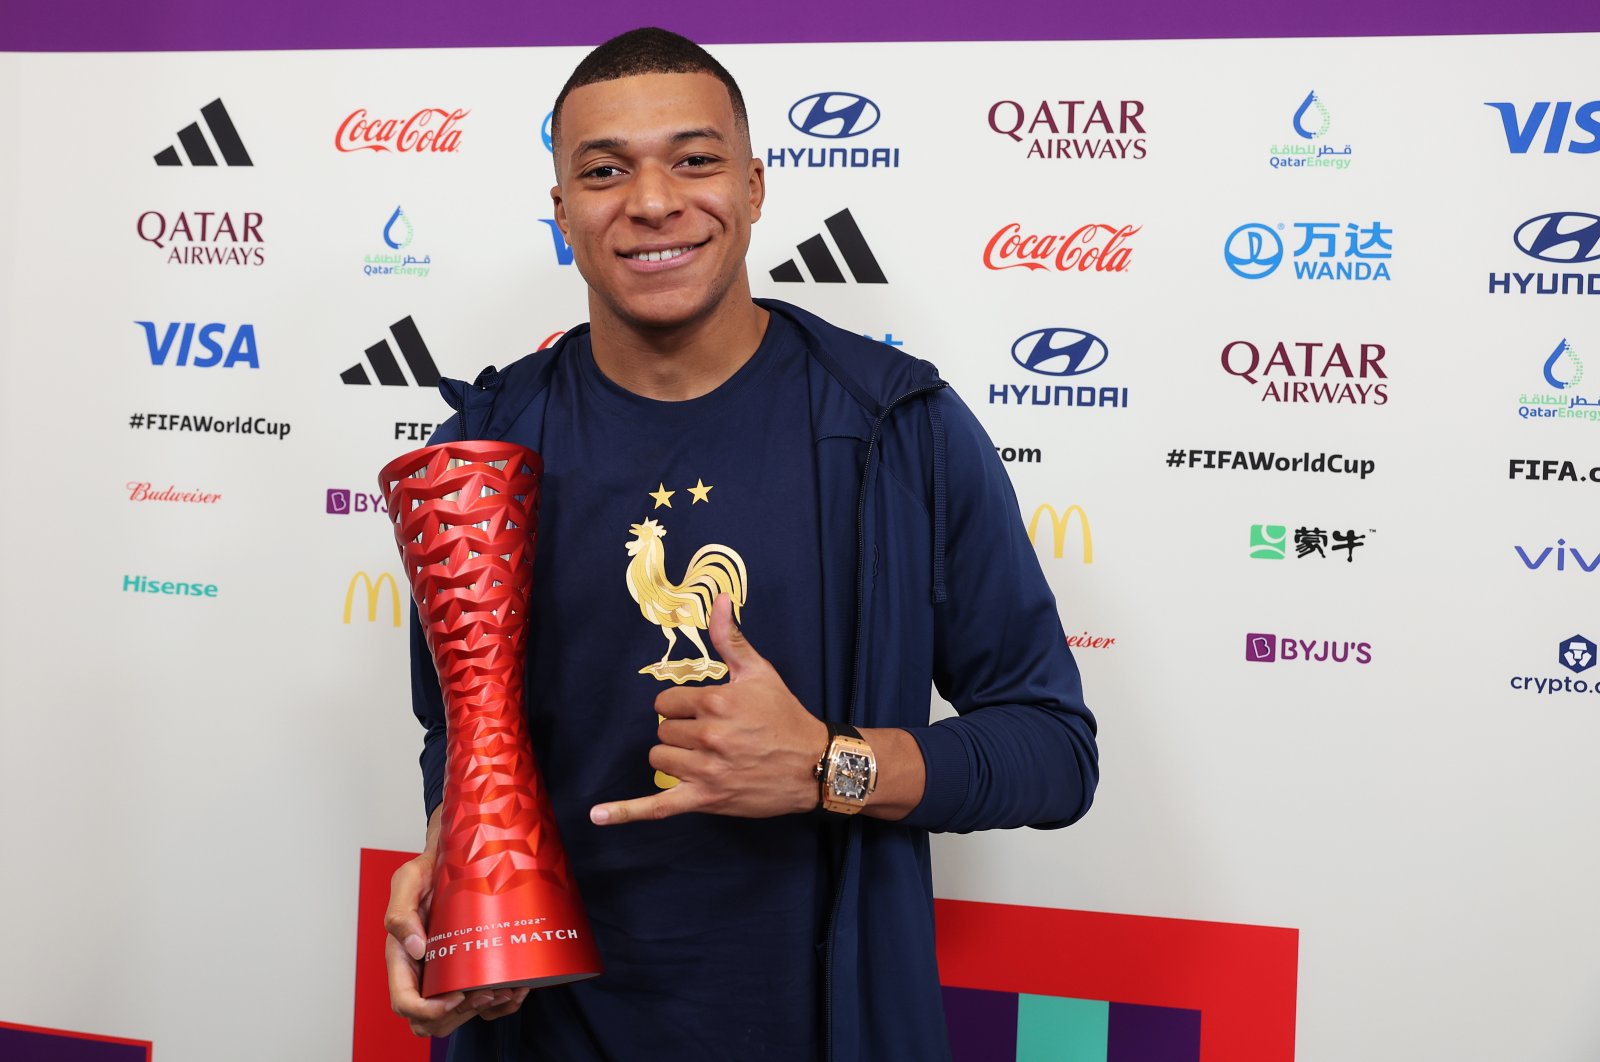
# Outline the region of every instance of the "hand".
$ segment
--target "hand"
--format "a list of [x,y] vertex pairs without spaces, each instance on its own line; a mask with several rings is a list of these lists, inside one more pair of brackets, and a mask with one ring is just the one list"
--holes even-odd
[[796,699],[771,664],[754,649],[733,620],[731,598],[718,594],[710,618],[710,641],[729,670],[729,681],[724,685],[675,687],[659,694],[655,711],[664,718],[648,760],[653,767],[680,780],[677,786],[648,797],[597,805],[591,811],[591,820],[600,825],[666,818],[694,810],[741,817],[769,817],[812,810],[818,803],[818,786],[812,771],[828,745],[827,726]]
[[439,811],[430,819],[426,851],[401,866],[391,878],[391,899],[385,915],[387,964],[392,1010],[408,1020],[412,1032],[418,1036],[445,1036],[475,1016],[490,1021],[516,1011],[527,996],[529,988],[487,990],[468,993],[456,992],[433,998],[424,998],[420,992],[422,958],[425,953],[425,920],[431,897],[435,858],[438,849]]

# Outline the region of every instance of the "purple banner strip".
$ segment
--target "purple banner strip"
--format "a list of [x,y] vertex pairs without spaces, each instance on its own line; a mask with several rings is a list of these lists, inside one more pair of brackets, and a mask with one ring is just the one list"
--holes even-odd
[[1385,0],[1241,0],[1215,5],[1183,0],[1107,0],[1095,3],[1065,3],[1060,0],[1020,0],[976,5],[965,0],[926,0],[919,4],[864,4],[857,0],[818,0],[789,4],[758,4],[745,0],[702,0],[669,8],[654,0],[615,0],[607,4],[544,4],[522,0],[486,0],[448,5],[438,0],[283,0],[219,5],[215,0],[32,0],[0,21],[0,51],[71,52],[417,48],[590,45],[638,25],[661,24],[703,43],[1165,39],[1315,37],[1600,32],[1600,5],[1559,0],[1415,0],[1411,4]]

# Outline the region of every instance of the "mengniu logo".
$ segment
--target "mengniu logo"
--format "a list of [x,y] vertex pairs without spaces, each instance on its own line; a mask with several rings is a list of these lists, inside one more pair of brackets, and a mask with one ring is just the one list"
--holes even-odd
[[122,592],[184,597],[193,597],[216,598],[220,590],[215,583],[163,580],[155,577],[143,575],[124,575],[122,586]]
[[[1486,106],[1498,112],[1509,151],[1513,154],[1527,154],[1533,146],[1542,128],[1546,134],[1540,151],[1546,154],[1569,153],[1586,155],[1600,152],[1600,100],[1579,104],[1569,101],[1542,101],[1531,103],[1523,113],[1516,102],[1485,102]],[[1569,120],[1578,132],[1568,137]],[[1587,134],[1586,139],[1580,139],[1577,133]]]
[[405,276],[426,277],[431,269],[431,254],[419,256],[414,253],[404,253],[412,244],[415,232],[413,224],[401,206],[397,205],[382,228],[382,240],[389,250],[366,255],[363,261],[363,273],[368,276]]
[[[825,227],[856,283],[884,284],[888,281],[850,210],[846,208],[825,220]],[[846,283],[845,277],[833,252],[820,232],[797,244],[798,255],[814,283]],[[806,278],[792,257],[768,272],[775,282],[805,282]]]
[[[1367,545],[1366,539],[1376,531],[1370,528],[1364,533],[1359,533],[1354,529],[1327,531],[1320,527],[1299,526],[1295,529],[1292,543],[1295,557],[1302,560],[1314,555],[1326,561],[1330,550],[1335,554],[1344,551],[1346,563],[1353,562],[1356,552]],[[1264,560],[1286,560],[1290,545],[1287,525],[1255,524],[1250,527],[1249,558]]]
[[366,617],[369,623],[379,622],[382,589],[387,586],[389,594],[390,613],[393,627],[398,628],[402,626],[402,615],[401,596],[394,576],[387,572],[382,573],[374,580],[366,571],[357,571],[349,581],[343,603],[343,624],[350,625],[358,587],[365,591]]
[[1349,169],[1353,148],[1347,143],[1340,149],[1328,144],[1311,143],[1320,140],[1328,133],[1332,123],[1330,112],[1321,96],[1313,89],[1305,97],[1294,112],[1290,124],[1298,140],[1306,143],[1291,142],[1273,145],[1267,158],[1272,169],[1330,169],[1337,172]]
[[1285,341],[1257,344],[1248,340],[1235,340],[1223,345],[1220,364],[1226,373],[1260,389],[1260,402],[1382,406],[1388,402],[1387,373],[1381,363],[1387,354],[1384,345],[1376,343],[1352,343],[1348,352],[1342,343]]
[[1081,99],[1061,100],[1021,100],[1003,99],[991,104],[986,121],[991,131],[1016,143],[1027,145],[1025,157],[1029,159],[1070,159],[1074,160],[1143,159],[1147,156],[1146,131],[1141,121],[1145,108],[1143,101],[1128,99],[1114,101]]
[[[1011,352],[1012,360],[1022,368],[1039,375],[1057,377],[1076,377],[1095,371],[1108,362],[1109,352],[1105,342],[1093,334],[1075,328],[1049,327],[1026,333],[1013,342]],[[1127,408],[1129,401],[1128,388],[1113,385],[1099,386],[1071,384],[1030,384],[999,383],[990,385],[989,404],[1071,407]]]
[[1516,226],[1512,234],[1512,243],[1526,256],[1542,262],[1563,266],[1580,266],[1592,271],[1568,269],[1557,272],[1490,272],[1489,277],[1489,294],[1548,295],[1600,295],[1600,266],[1592,263],[1600,263],[1600,215],[1578,211],[1558,211],[1537,215]]
[[[144,331],[151,364],[158,367],[163,365],[230,368],[240,365],[255,369],[260,368],[254,326],[250,324],[239,325],[230,340],[227,335],[230,326],[222,323],[173,322],[160,326],[150,321],[135,321]],[[197,341],[199,349],[193,350]]]
[[[825,141],[851,141],[876,129],[882,118],[882,111],[875,102],[860,94],[844,91],[816,92],[795,102],[789,109],[788,122],[795,130],[809,137]],[[850,143],[838,145],[779,146],[768,149],[766,165],[770,168],[846,169],[872,169],[897,168],[900,164],[900,147],[866,143]]]
[[1050,541],[1055,559],[1064,558],[1068,529],[1075,515],[1081,532],[1081,559],[1084,564],[1093,564],[1093,542],[1090,522],[1084,509],[1078,505],[1070,505],[1059,511],[1051,504],[1043,503],[1034,510],[1027,525],[1027,531],[1031,543],[1038,545],[1040,531],[1044,521],[1048,516],[1050,532]]
[[[1565,538],[1558,538],[1554,546],[1532,547],[1526,549],[1520,545],[1513,546],[1524,567],[1530,570],[1551,570],[1559,572],[1578,571],[1585,573],[1594,573],[1600,566],[1600,550],[1587,559],[1576,547],[1568,546]],[[1572,563],[1568,565],[1569,557]]]
[[1524,392],[1518,397],[1518,416],[1525,420],[1585,420],[1591,423],[1600,422],[1600,390],[1591,398],[1575,393],[1584,378],[1584,366],[1572,344],[1564,337],[1544,360],[1542,367],[1543,382],[1552,390]]
[[259,212],[180,211],[170,217],[161,211],[149,210],[140,214],[136,222],[136,231],[140,239],[163,252],[167,264],[237,266],[258,266],[264,264],[264,242],[261,232],[263,215]]
[[1309,640],[1269,633],[1250,633],[1246,635],[1245,658],[1247,662],[1268,663],[1287,662],[1352,664],[1365,665],[1372,661],[1372,644],[1364,641]]
[[[194,121],[177,132],[179,145],[167,146],[153,157],[158,166],[183,166],[185,157],[191,166],[216,167],[218,152],[227,166],[253,166],[253,162],[222,100],[218,97],[200,109],[206,132],[202,132],[201,124]],[[213,143],[218,151],[212,152]],[[211,134],[209,142],[205,133]],[[177,149],[182,147],[182,157]]]
[[540,218],[541,223],[547,226],[553,242],[556,261],[559,266],[571,266],[574,262],[573,250],[561,230],[556,220],[552,218]]
[[[1590,680],[1557,674],[1542,675],[1515,675],[1510,678],[1510,687],[1514,690],[1542,695],[1557,695],[1565,693],[1591,694],[1600,692],[1600,683],[1591,684]],[[1595,666],[1597,653],[1594,641],[1581,634],[1575,634],[1558,643],[1556,650],[1556,664],[1575,675],[1583,674]]]
[[[1366,227],[1352,222],[1318,221],[1294,223],[1292,227],[1301,233],[1300,245],[1292,254],[1295,279],[1310,281],[1390,281],[1389,263],[1394,253],[1389,239],[1395,231],[1376,220]],[[1232,230],[1224,242],[1224,262],[1235,275],[1246,280],[1260,280],[1272,275],[1284,261],[1286,245],[1280,234],[1290,227],[1280,222],[1275,227],[1252,221]]]
[[347,116],[340,125],[335,136],[335,148],[342,153],[357,152],[431,154],[458,152],[463,130],[458,125],[471,111],[460,109],[424,108],[403,119],[370,117],[366,108],[358,108]]
[[342,488],[327,488],[325,513],[332,515],[346,515],[356,512],[373,512],[383,514],[388,512],[386,503],[381,494],[358,491]]
[[[390,326],[390,332],[398,345],[418,387],[436,387],[442,378],[412,318],[408,315]],[[409,382],[401,370],[387,339],[383,339],[365,349],[365,356],[381,386],[408,386]],[[371,385],[364,363],[359,362],[340,374],[343,383],[349,385]]]
[[1022,268],[1033,271],[1122,273],[1127,270],[1131,262],[1132,249],[1124,243],[1143,226],[1115,226],[1097,223],[1081,225],[1069,234],[1046,234],[1024,233],[1019,222],[1011,222],[1001,227],[989,240],[984,250],[983,263],[990,270]]

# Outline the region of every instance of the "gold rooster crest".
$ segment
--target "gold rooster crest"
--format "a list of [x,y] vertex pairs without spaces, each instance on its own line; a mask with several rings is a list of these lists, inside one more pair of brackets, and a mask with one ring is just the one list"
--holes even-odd
[[[713,602],[720,592],[730,596],[736,620],[746,600],[748,583],[745,563],[736,551],[715,543],[699,548],[690,559],[683,581],[676,584],[666,576],[662,539],[667,530],[653,518],[629,526],[634,538],[625,545],[631,558],[626,571],[626,586],[645,619],[660,628],[668,643],[662,659],[638,671],[675,684],[722,679],[728,672],[725,663],[712,660],[699,631],[708,629]],[[699,658],[670,659],[680,629],[699,651]]]

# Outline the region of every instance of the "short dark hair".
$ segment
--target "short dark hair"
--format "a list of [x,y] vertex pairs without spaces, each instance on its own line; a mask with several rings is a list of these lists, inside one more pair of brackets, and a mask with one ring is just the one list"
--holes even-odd
[[562,107],[568,95],[576,88],[638,75],[660,73],[706,73],[715,77],[725,85],[730,96],[737,132],[749,141],[748,115],[742,94],[732,75],[701,46],[678,34],[655,27],[643,27],[623,33],[599,45],[579,63],[556,98],[551,121],[552,146],[559,141]]

